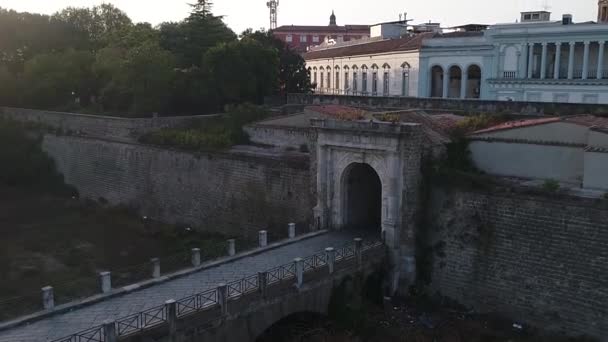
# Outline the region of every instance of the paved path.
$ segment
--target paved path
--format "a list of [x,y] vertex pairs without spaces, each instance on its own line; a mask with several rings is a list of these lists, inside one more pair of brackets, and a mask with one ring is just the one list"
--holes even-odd
[[59,338],[102,324],[105,319],[117,319],[153,307],[163,304],[167,299],[180,299],[216,287],[219,282],[230,282],[252,274],[285,264],[297,257],[305,257],[330,246],[340,246],[352,241],[353,234],[333,232],[285,246],[260,254],[238,260],[167,282],[90,305],[67,313],[55,315],[29,325],[23,326],[0,332],[0,342],[42,342]]

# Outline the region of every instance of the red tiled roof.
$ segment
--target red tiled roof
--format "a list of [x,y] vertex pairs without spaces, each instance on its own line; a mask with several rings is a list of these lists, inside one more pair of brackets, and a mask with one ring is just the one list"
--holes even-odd
[[276,33],[289,32],[329,32],[333,33],[350,32],[364,33],[369,34],[370,26],[366,25],[356,25],[334,26],[306,26],[288,25],[280,26],[272,31]]
[[532,119],[513,121],[507,122],[471,133],[473,135],[492,132],[512,129],[526,127],[556,122],[559,122],[561,119],[557,117],[551,117],[549,118]]
[[341,47],[334,47],[322,50],[311,51],[303,55],[305,60],[309,60],[338,57],[363,55],[388,52],[407,51],[416,50],[420,49],[423,39],[432,37],[433,33],[426,33],[422,34],[419,34],[409,37],[376,41]]

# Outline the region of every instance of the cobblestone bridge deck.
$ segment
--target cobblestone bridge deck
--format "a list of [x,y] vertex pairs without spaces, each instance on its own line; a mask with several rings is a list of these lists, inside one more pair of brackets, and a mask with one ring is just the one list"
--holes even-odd
[[102,324],[107,320],[115,320],[162,304],[169,299],[180,299],[206,290],[215,288],[220,283],[226,283],[282,265],[298,257],[305,257],[313,254],[327,247],[336,247],[351,242],[354,237],[352,233],[331,232],[269,250],[263,253],[246,257],[211,268],[205,269],[180,278],[174,279],[146,288],[75,309],[69,312],[53,315],[27,325],[18,326],[0,332],[0,342],[33,342],[50,341]]

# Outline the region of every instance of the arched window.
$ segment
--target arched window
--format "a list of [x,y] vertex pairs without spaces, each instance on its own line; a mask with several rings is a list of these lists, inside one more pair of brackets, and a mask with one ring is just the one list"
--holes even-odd
[[322,67],[320,67],[320,87],[319,87],[322,91],[324,88],[324,68]]
[[317,80],[318,82],[317,73],[317,67],[314,67],[313,70],[313,85],[315,88],[318,87]]
[[356,94],[358,90],[358,67],[355,65],[353,65],[352,70],[352,88],[353,94]]
[[327,71],[326,80],[326,87],[329,91],[331,88],[331,78],[332,76],[331,71],[331,67],[327,66],[326,71]]
[[430,97],[443,97],[443,85],[444,71],[442,67],[438,65],[436,65],[431,68],[431,82]]
[[447,98],[461,98],[462,78],[462,70],[459,66],[455,65],[448,68],[448,75],[449,79]]
[[368,92],[368,78],[367,80],[368,74],[368,69],[366,65],[363,65],[361,69],[362,84],[361,91],[364,94],[362,95],[366,95]]
[[340,69],[337,65],[334,69],[335,71],[335,79],[334,88],[336,92],[338,92],[340,88]]
[[375,64],[373,64],[372,67],[372,96],[377,96],[378,92],[378,66]]
[[405,97],[409,96],[409,86],[410,72],[411,66],[406,62],[401,65],[402,71],[402,80],[401,95]]
[[344,81],[343,86],[345,94],[349,95],[348,94],[350,86],[349,79],[349,68],[350,67],[346,66],[344,68]]
[[389,66],[386,62],[383,66],[383,96],[389,96],[390,92],[389,86],[390,64]]
[[479,99],[481,94],[480,95],[481,87],[481,80],[482,72],[481,68],[477,65],[473,64],[468,67],[466,73],[467,71],[467,82],[465,94],[465,98],[470,98]]

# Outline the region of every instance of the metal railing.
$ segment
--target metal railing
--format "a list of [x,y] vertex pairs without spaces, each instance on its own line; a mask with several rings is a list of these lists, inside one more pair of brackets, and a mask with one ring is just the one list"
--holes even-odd
[[[108,342],[111,338],[106,338],[109,330],[114,337],[123,337],[135,334],[168,323],[170,316],[168,302],[163,305],[154,307],[119,319],[113,322],[107,322],[101,325],[58,339],[50,342]],[[227,293],[225,300],[235,300],[241,297],[261,290],[260,274],[264,275],[266,286],[277,284],[283,281],[297,278],[297,271],[296,262],[294,261],[251,276],[248,276],[222,286]],[[175,301],[175,317],[179,318],[201,311],[223,306],[222,301],[221,289],[218,287]],[[357,241],[335,249],[335,263],[343,262],[357,257],[357,248],[359,248],[359,256],[371,250],[383,247],[383,243],[379,241],[360,241],[359,247],[357,247]],[[329,262],[326,251],[321,251],[303,259],[303,273],[314,271],[326,266]]]

